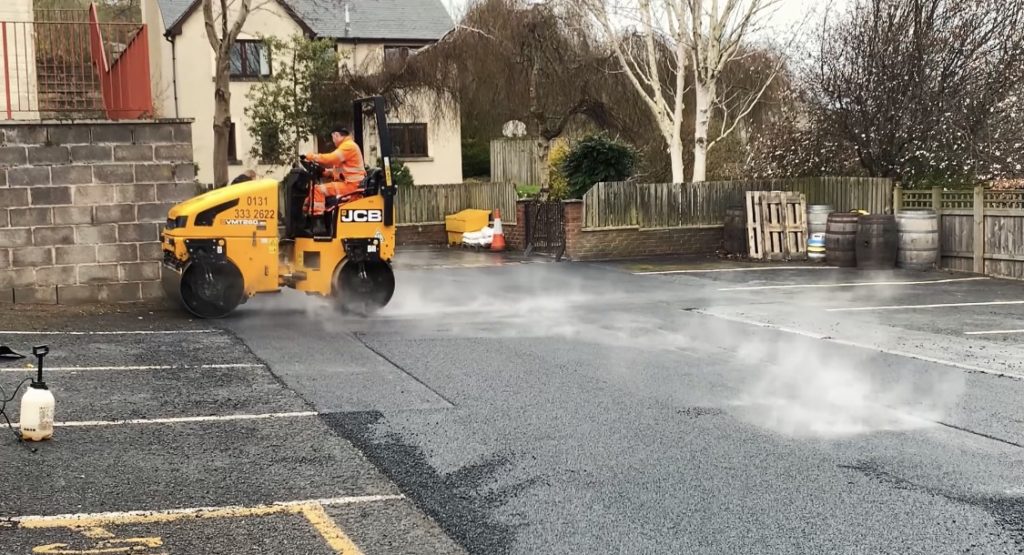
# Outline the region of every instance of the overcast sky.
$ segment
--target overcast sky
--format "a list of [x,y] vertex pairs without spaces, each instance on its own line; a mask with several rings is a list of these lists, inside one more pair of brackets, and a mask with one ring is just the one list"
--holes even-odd
[[[773,24],[785,26],[799,23],[808,13],[821,14],[829,2],[826,0],[783,0],[773,19]],[[832,0],[833,8],[842,8],[845,4],[847,0]]]
[[[837,8],[841,8],[850,0],[783,0],[771,20],[772,27],[785,30],[801,22],[809,13],[817,15],[822,13],[826,6],[830,3]],[[464,13],[466,6],[471,0],[442,0],[449,8],[453,12],[453,16],[457,17]],[[819,19],[815,18],[814,25]]]

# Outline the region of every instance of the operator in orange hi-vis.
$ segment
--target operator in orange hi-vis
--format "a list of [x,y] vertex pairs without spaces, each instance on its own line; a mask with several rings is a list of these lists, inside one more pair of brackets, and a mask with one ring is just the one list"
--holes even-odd
[[312,216],[322,215],[328,207],[328,198],[339,199],[349,196],[357,191],[366,174],[361,151],[347,128],[338,126],[333,129],[331,136],[336,149],[332,152],[325,154],[310,153],[306,155],[307,159],[320,164],[325,167],[325,177],[330,176],[331,181],[327,183],[320,183],[315,186],[313,194]]

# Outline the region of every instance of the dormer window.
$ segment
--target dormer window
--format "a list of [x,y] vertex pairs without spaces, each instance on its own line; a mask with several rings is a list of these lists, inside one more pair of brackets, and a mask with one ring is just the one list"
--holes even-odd
[[420,49],[420,46],[398,45],[384,45],[384,57],[385,67],[392,67],[399,66],[405,63],[409,55]]

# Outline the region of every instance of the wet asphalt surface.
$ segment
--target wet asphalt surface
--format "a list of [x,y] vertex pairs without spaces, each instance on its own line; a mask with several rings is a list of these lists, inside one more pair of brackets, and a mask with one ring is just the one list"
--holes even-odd
[[[1024,283],[996,280],[869,286],[863,282],[958,280],[975,277],[938,272],[865,272],[822,268],[636,275],[637,271],[736,267],[718,262],[587,264],[497,258],[489,253],[404,251],[396,266],[398,289],[391,305],[373,318],[341,317],[314,299],[291,292],[251,301],[229,319],[200,323],[161,306],[102,312],[17,309],[0,318],[3,330],[178,330],[195,334],[0,336],[0,343],[51,344],[52,386],[58,398],[58,422],[274,414],[292,415],[263,419],[63,427],[34,454],[8,434],[0,435],[0,517],[238,505],[382,495],[386,500],[324,504],[328,517],[366,553],[1024,553],[1024,333],[983,333],[1022,329],[1023,303],[924,308],[919,305],[1024,301]],[[162,546],[141,553],[332,553],[310,520],[294,513],[107,526],[119,538],[160,538]],[[0,553],[27,553],[40,544],[96,545],[97,541],[69,528],[28,529],[0,521]],[[0,385],[12,385],[26,375],[23,362],[0,365]]]
[[[0,329],[21,334],[0,333],[0,342],[26,355],[37,344],[50,345],[46,379],[57,400],[56,421],[70,425],[56,427],[53,441],[20,444],[4,425],[0,437],[0,553],[117,553],[230,554],[351,553],[333,547],[317,527],[302,514],[284,513],[257,514],[253,509],[277,503],[319,501],[329,520],[363,553],[458,553],[465,552],[350,443],[332,432],[308,401],[286,384],[233,333],[160,306],[88,307],[9,307],[0,314]],[[94,523],[96,513],[185,509],[239,507],[215,518],[182,518],[167,522],[134,522],[116,517],[108,523]],[[9,389],[33,373],[34,359],[0,363],[0,384]],[[23,516],[75,515],[83,517],[81,529],[45,519],[42,527],[28,528],[16,520]],[[177,419],[185,417],[199,421],[123,423],[127,420]],[[262,419],[223,420],[238,415],[273,415]],[[17,422],[18,402],[8,405],[8,414]],[[97,525],[102,531],[90,537],[86,532]],[[158,332],[135,335],[124,331]]]

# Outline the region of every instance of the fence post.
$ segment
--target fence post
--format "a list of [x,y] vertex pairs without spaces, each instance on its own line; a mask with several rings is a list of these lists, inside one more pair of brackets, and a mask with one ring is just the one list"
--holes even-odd
[[12,103],[10,89],[11,76],[10,78],[7,26],[7,22],[0,22],[0,27],[2,27],[2,46],[6,101],[6,119],[12,119]]
[[942,187],[932,187],[932,208],[936,213],[940,213],[942,208]]
[[897,214],[901,211],[902,207],[902,190],[899,182],[894,182],[892,190],[892,198],[893,214]]
[[984,198],[984,186],[979,185],[974,188],[973,201],[973,219],[974,223],[973,234],[973,272],[980,274],[985,274],[984,260],[985,234],[985,226],[984,215],[985,211]]

